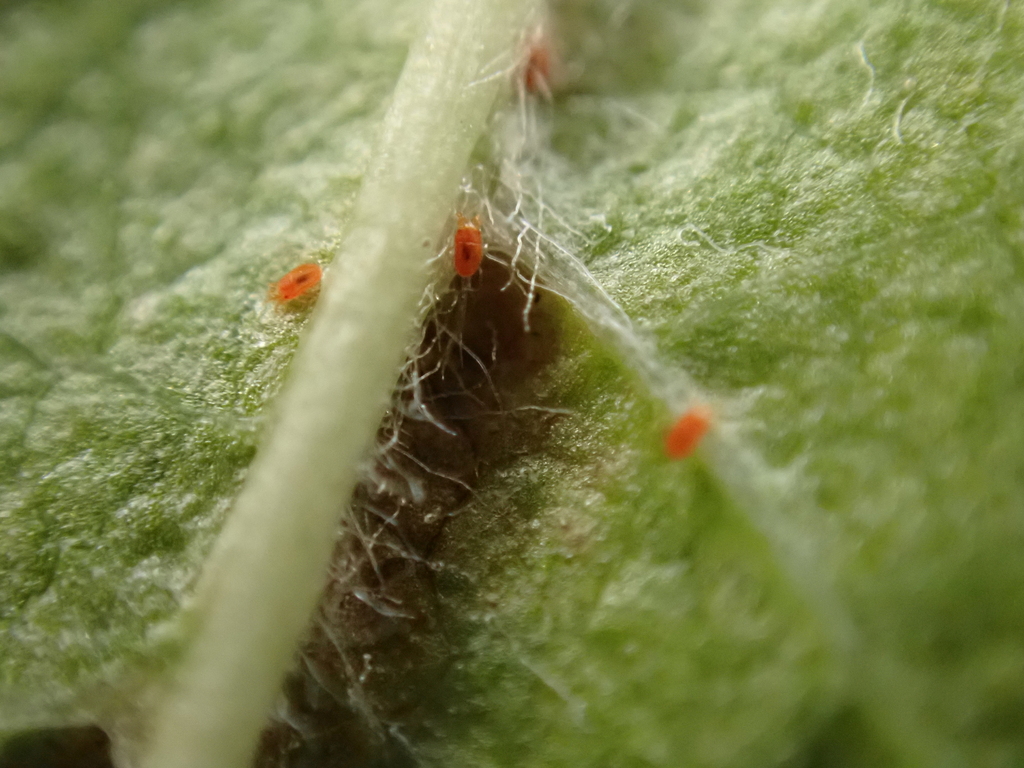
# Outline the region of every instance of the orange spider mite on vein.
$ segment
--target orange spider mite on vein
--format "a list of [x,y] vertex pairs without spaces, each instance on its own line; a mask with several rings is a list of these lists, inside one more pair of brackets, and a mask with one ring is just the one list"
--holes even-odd
[[682,459],[691,455],[712,424],[713,415],[711,409],[704,405],[696,405],[687,409],[677,420],[665,435],[665,453],[671,459]]
[[467,278],[475,274],[479,268],[483,257],[483,247],[479,216],[475,216],[471,222],[458,213],[458,225],[454,237],[454,264],[456,272],[461,276]]
[[268,296],[272,300],[282,303],[298,298],[319,284],[322,276],[321,267],[315,263],[304,263],[293,269],[271,286]]
[[527,91],[531,93],[541,93],[550,99],[551,55],[550,50],[543,38],[539,37],[531,44],[523,73],[523,82]]

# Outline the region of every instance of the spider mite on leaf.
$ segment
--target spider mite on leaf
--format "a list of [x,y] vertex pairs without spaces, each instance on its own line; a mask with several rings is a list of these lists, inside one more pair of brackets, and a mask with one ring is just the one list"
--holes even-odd
[[549,38],[542,29],[538,28],[529,38],[527,42],[525,59],[521,71],[522,82],[527,92],[542,95],[548,100],[552,99],[551,88],[551,82],[553,63],[553,55]]
[[279,303],[284,303],[300,297],[319,284],[322,276],[322,271],[319,265],[315,263],[304,263],[293,269],[278,281],[272,284],[268,293],[268,298]]
[[665,452],[669,459],[682,459],[691,455],[712,424],[713,416],[711,409],[705,405],[695,405],[687,409],[676,421],[665,436]]
[[467,220],[463,215],[457,214],[458,222],[454,238],[454,264],[456,272],[461,276],[467,278],[475,274],[479,268],[483,257],[483,247],[479,216],[474,216],[472,221]]

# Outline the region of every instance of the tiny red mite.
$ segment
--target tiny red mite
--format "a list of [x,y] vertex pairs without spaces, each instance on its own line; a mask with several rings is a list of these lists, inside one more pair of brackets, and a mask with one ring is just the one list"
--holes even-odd
[[665,441],[665,453],[671,459],[682,459],[688,457],[693,452],[712,424],[712,411],[706,405],[697,405],[689,408],[682,414],[666,434]]
[[483,247],[479,216],[474,216],[472,223],[458,213],[458,225],[454,237],[454,264],[456,272],[461,276],[467,278],[475,274],[479,268],[483,257]]
[[551,54],[543,40],[539,40],[531,45],[523,76],[525,88],[530,93],[541,93],[550,99]]
[[306,263],[300,265],[292,270],[271,286],[268,297],[272,300],[282,303],[298,298],[320,283],[322,271],[319,265],[315,263]]

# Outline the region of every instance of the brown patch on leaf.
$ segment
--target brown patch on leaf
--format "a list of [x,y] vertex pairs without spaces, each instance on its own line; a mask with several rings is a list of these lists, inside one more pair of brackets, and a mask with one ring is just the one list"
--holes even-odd
[[450,519],[470,513],[474,490],[483,478],[543,445],[553,416],[536,408],[535,378],[558,354],[557,298],[512,273],[505,257],[490,253],[472,279],[456,278],[424,329],[418,353],[403,372],[392,406],[378,433],[378,451],[354,493],[334,551],[329,579],[295,666],[284,684],[280,704],[264,729],[254,764],[257,768],[403,766],[416,764],[407,739],[423,733],[459,640],[449,636],[435,578],[441,571],[459,570],[458,563],[440,562],[433,555]]

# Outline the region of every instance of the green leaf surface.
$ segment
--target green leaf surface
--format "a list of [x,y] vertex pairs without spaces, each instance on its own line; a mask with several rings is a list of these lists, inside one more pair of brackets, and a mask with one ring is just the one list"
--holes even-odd
[[[1024,753],[1024,281],[1024,101],[1024,14],[1003,1],[732,0],[720,2],[558,2],[552,22],[564,65],[553,104],[538,102],[525,173],[546,206],[535,222],[584,264],[635,327],[598,327],[605,308],[575,270],[577,311],[563,317],[562,357],[543,375],[544,403],[566,410],[544,448],[490,475],[445,533],[436,583],[460,649],[418,752],[429,765],[514,766],[1019,765]],[[266,310],[266,283],[330,245],[343,227],[414,28],[414,5],[237,2],[9,4],[0,9],[0,721],[0,727],[64,718],[68,701],[120,676],[110,671],[149,649],[151,627],[173,616],[239,487],[305,315]],[[692,393],[716,409],[716,427],[694,459],[670,463],[661,452],[663,430]],[[552,275],[573,262],[565,252],[548,252]]]
[[[660,360],[690,373],[722,412],[721,437],[700,467],[670,468],[656,458],[658,417],[635,390],[591,411],[571,439],[622,422],[572,474],[601,492],[595,500],[567,483],[569,522],[556,518],[493,620],[513,623],[506,666],[486,688],[485,721],[458,763],[520,765],[520,745],[530,764],[749,765],[784,762],[1010,765],[1021,759],[1022,643],[1021,391],[1021,130],[1022,31],[1019,10],[1003,3],[720,3],[686,16],[676,4],[637,5],[617,28],[614,8],[580,36],[598,61],[556,105],[540,180],[547,203],[582,234],[575,247],[596,277],[657,346]],[[602,66],[651,30],[678,30],[676,56],[645,72]],[[584,551],[566,553],[566,534],[593,529]],[[550,709],[535,709],[545,687]]]
[[268,284],[302,261],[324,260],[352,202],[411,33],[408,24],[377,25],[370,5],[242,3],[82,4],[20,3],[3,10],[0,97],[0,358],[3,460],[0,464],[0,573],[0,723],[46,716],[27,702],[63,700],[104,680],[103,668],[143,650],[147,631],[176,610],[237,490],[254,450],[265,405],[279,384],[309,306],[279,312],[264,302]]

